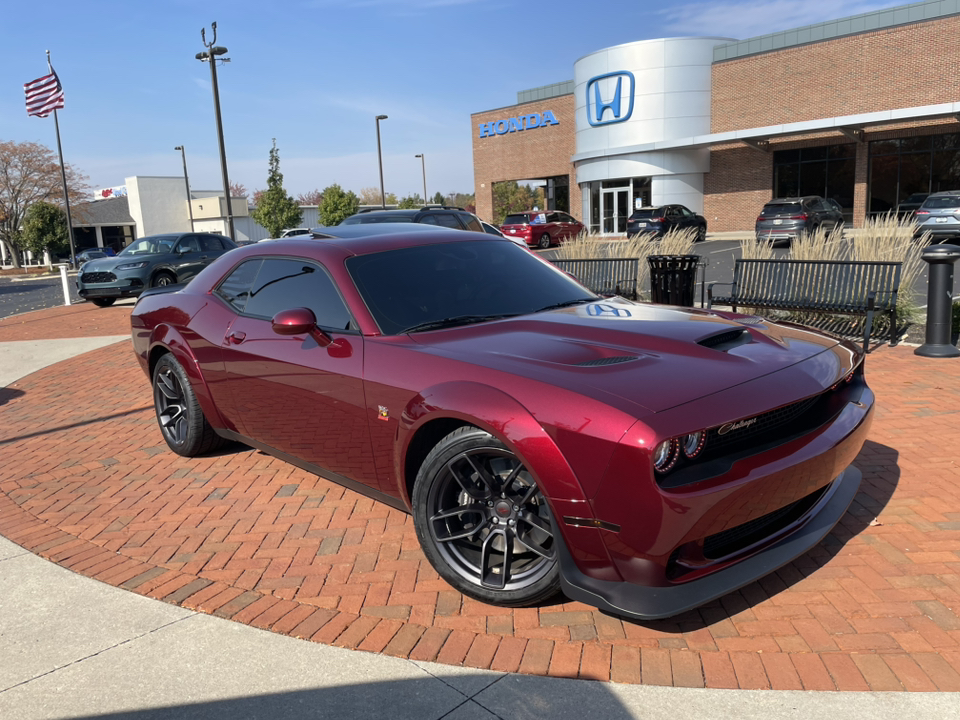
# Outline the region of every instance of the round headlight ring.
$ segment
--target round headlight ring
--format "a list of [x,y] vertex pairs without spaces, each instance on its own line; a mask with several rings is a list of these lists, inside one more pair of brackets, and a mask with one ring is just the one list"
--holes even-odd
[[653,457],[653,461],[654,467],[657,472],[664,473],[670,470],[676,462],[678,458],[678,444],[676,439],[671,438],[660,443],[654,448]]
[[689,434],[684,437],[682,443],[683,454],[688,458],[694,458],[702,451],[706,438],[706,433],[701,430]]

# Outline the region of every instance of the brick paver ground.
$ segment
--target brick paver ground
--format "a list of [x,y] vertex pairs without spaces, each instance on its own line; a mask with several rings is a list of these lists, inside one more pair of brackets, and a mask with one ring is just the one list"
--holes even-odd
[[[909,347],[876,349],[868,358],[868,378],[879,399],[871,437],[856,460],[865,480],[850,512],[820,546],[770,576],[720,600],[667,621],[627,622],[577,602],[514,610],[491,607],[465,598],[439,578],[422,556],[409,517],[257,451],[236,448],[213,457],[186,460],[168,451],[155,424],[149,387],[127,344],[119,343],[42,370],[0,392],[0,534],[75,572],[164,601],[289,635],[360,650],[464,666],[556,676],[691,687],[834,690],[960,690],[960,474],[955,443],[960,435],[960,361],[918,359]],[[38,312],[0,322],[0,340],[124,333],[129,308],[96,309],[85,305]]]

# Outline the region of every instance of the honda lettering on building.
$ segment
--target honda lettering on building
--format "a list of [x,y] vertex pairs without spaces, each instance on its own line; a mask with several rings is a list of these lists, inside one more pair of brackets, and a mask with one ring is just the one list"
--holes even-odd
[[479,123],[480,138],[489,137],[554,125],[560,124],[551,110],[541,113],[536,113],[485,123]]
[[626,70],[597,76],[589,80],[586,87],[586,112],[588,121],[591,126],[599,126],[627,121],[632,114],[634,104],[635,82],[634,75]]

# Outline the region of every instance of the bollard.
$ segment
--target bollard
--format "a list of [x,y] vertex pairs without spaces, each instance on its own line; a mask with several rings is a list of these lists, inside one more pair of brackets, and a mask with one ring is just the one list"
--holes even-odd
[[928,246],[921,252],[921,258],[929,264],[927,317],[925,343],[914,351],[916,355],[935,358],[947,358],[960,356],[960,350],[951,343],[951,327],[954,263],[960,258],[960,246],[945,244]]
[[67,306],[71,305],[67,273],[67,264],[58,264],[61,279],[64,298],[64,305]]

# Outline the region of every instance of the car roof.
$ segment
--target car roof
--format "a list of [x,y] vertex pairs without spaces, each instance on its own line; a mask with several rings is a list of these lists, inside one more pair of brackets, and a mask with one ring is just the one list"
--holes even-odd
[[331,237],[320,242],[311,237],[296,236],[243,247],[230,252],[231,257],[274,255],[308,255],[313,257],[361,255],[423,245],[459,242],[512,242],[505,238],[500,238],[483,233],[444,228],[430,228],[417,224],[390,225],[392,232],[382,231],[338,237]]
[[[394,223],[384,222],[382,223],[373,223],[315,227],[310,230],[314,237],[321,236],[321,239],[332,238],[351,238],[366,237],[374,235],[386,235],[414,231],[410,223]],[[438,226],[426,224],[415,228],[416,231],[434,232],[446,229]]]

